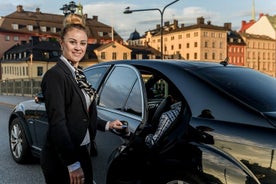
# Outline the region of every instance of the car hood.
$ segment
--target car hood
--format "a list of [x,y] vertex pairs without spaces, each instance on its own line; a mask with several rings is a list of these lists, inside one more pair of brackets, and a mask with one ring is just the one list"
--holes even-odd
[[21,112],[25,113],[25,111],[30,110],[37,110],[40,105],[40,104],[35,102],[35,100],[31,99],[33,100],[30,100],[24,101],[16,105],[14,109],[15,112],[21,111]]

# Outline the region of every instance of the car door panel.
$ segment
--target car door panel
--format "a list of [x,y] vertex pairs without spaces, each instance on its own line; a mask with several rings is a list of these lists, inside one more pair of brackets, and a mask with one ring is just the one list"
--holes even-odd
[[115,65],[110,71],[103,84],[99,90],[98,107],[98,114],[100,118],[109,121],[115,119],[123,120],[128,122],[130,131],[134,132],[140,123],[142,123],[146,116],[146,100],[145,89],[143,81],[138,70],[132,66],[119,64],[121,65]]

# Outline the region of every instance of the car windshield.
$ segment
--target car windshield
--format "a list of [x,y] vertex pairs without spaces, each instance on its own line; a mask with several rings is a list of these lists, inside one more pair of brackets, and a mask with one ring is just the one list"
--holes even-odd
[[203,70],[199,71],[200,75],[209,81],[227,92],[232,95],[248,104],[253,107],[263,112],[269,112],[276,111],[276,78],[271,77],[267,75],[256,71],[252,69],[245,68],[231,67],[227,67],[211,68],[206,68]]

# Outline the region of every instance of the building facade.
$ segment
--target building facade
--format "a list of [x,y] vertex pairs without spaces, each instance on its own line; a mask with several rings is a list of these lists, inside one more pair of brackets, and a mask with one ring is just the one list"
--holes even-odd
[[[64,15],[52,14],[46,13],[42,13],[38,7],[35,12],[27,11],[24,10],[22,5],[18,5],[16,11],[6,16],[0,18],[0,40],[2,44],[0,46],[0,57],[2,57],[4,52],[13,46],[25,42],[29,42],[32,36],[38,36],[42,41],[51,40],[58,40],[61,32],[62,24],[64,19]],[[89,44],[101,44],[110,42],[114,40],[121,42],[124,40],[116,33],[111,26],[108,26],[98,21],[98,16],[94,16],[90,19],[85,13],[84,17],[86,18],[86,26],[88,27],[89,35]]]
[[242,35],[243,40],[246,42],[245,57],[246,58],[245,62],[245,66],[262,72],[274,77],[276,77],[275,54],[276,49],[275,46],[276,42],[275,39],[273,39],[267,36],[261,35],[256,35],[244,33]]

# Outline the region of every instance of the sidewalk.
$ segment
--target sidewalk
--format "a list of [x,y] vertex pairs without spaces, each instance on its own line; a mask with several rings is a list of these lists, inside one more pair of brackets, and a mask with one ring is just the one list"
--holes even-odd
[[33,99],[33,97],[23,96],[12,96],[0,95],[0,104],[9,105],[9,106],[13,106],[23,101]]

